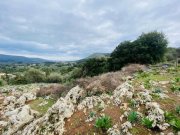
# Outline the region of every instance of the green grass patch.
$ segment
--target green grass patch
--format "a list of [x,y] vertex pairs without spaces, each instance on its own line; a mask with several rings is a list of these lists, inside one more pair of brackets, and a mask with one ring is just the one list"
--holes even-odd
[[[32,109],[37,111],[42,114],[45,114],[50,107],[55,103],[55,100],[53,99],[49,99],[37,98],[37,99],[30,102],[29,104]],[[48,102],[46,103],[48,104],[41,106],[38,105],[44,102]]]

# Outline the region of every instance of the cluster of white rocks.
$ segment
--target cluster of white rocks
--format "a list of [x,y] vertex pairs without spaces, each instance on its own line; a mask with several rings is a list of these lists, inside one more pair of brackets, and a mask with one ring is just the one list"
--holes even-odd
[[20,107],[25,105],[26,102],[36,99],[36,97],[35,93],[25,93],[21,95],[16,95],[8,96],[4,98],[3,106],[5,106],[4,109],[5,112],[13,110],[16,108]]
[[[65,122],[64,119],[67,118],[72,117],[70,116],[74,113],[76,105],[81,97],[83,96],[84,90],[82,89],[78,86],[75,87],[69,91],[65,98],[61,98],[49,109],[45,115],[40,118],[36,119],[24,127],[23,129],[16,132],[16,135],[28,135],[45,134],[49,135],[51,134],[55,134],[62,135],[65,131],[64,126]],[[4,134],[6,135],[6,133]]]
[[113,93],[114,104],[118,106],[121,104],[121,101],[124,97],[132,99],[131,98],[133,97],[134,91],[133,87],[127,82],[124,83],[116,88]]
[[4,134],[6,135],[10,135],[15,133],[16,132],[26,124],[32,121],[38,114],[38,113],[30,109],[31,108],[27,105],[24,104],[28,101],[30,101],[36,99],[36,97],[34,93],[27,93],[21,94],[17,92],[15,92],[10,96],[4,97],[3,104],[2,102],[1,116],[0,126],[4,128],[2,129],[6,129],[6,133],[4,130]]
[[148,115],[147,117],[151,120],[153,121],[152,127],[157,127],[155,126],[159,127],[160,130],[166,130],[170,125],[167,123],[165,123],[164,111],[161,109],[160,108],[159,104],[155,102],[148,102],[150,103],[146,103],[146,109],[148,109]]
[[[64,127],[66,118],[70,118],[73,114],[73,113],[82,109],[85,113],[87,109],[92,109],[97,106],[103,109],[105,109],[108,104],[112,103],[117,106],[124,107],[125,113],[120,118],[120,122],[122,122],[125,116],[127,119],[128,114],[131,110],[126,103],[122,103],[125,98],[132,99],[134,94],[134,89],[127,80],[126,82],[119,86],[115,89],[112,96],[105,94],[100,95],[102,96],[96,96],[86,97],[86,91],[78,86],[72,88],[64,98],[60,98],[47,112],[43,117],[37,118],[37,112],[31,110],[29,106],[24,104],[28,101],[32,100],[36,98],[34,94],[30,93],[25,93],[20,96],[13,95],[5,98],[4,102],[4,106],[6,106],[4,110],[4,116],[10,120],[7,122],[0,121],[0,125],[6,126],[8,127],[6,131],[4,131],[3,135],[13,135],[11,134],[20,135],[33,135],[40,134],[51,135],[55,134],[62,135],[66,130]],[[145,105],[147,110],[147,116],[151,120],[153,120],[153,127],[159,127],[160,130],[164,130],[168,128],[169,124],[165,123],[164,112],[156,102],[152,102],[152,97],[147,89],[143,91],[138,92],[136,98],[132,100],[135,103],[135,107],[139,108],[140,105]],[[121,134],[131,135],[129,131],[133,125],[129,121],[125,121],[119,128],[117,123],[111,128],[106,132],[110,135],[123,135]],[[88,118],[86,122],[93,121],[91,120],[97,117]],[[138,115],[140,118],[144,115],[138,112]]]

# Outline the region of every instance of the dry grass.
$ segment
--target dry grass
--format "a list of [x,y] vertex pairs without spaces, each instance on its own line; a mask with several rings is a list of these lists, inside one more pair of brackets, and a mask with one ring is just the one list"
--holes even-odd
[[82,87],[87,91],[88,95],[92,95],[101,93],[106,92],[111,92],[117,87],[125,81],[124,78],[124,77],[133,75],[135,72],[143,70],[146,68],[144,65],[135,64],[131,64],[123,68],[122,69],[121,71],[113,72],[106,73],[98,76],[83,78],[77,80],[76,83],[77,84],[78,84]]
[[41,97],[50,95],[54,97],[55,98],[57,98],[64,95],[68,92],[69,88],[59,84],[52,84],[52,85],[44,87],[41,87],[40,90],[39,89],[36,93],[37,97]]

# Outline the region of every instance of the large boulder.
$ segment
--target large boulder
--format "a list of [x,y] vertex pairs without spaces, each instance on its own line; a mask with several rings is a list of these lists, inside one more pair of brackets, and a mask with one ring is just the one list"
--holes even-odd
[[34,116],[32,112],[31,111],[30,107],[28,105],[24,105],[26,106],[21,107],[10,112],[8,112],[5,114],[8,118],[9,119],[8,126],[8,130],[3,134],[6,135],[11,135],[15,133],[20,129],[26,124],[30,122],[34,119]]

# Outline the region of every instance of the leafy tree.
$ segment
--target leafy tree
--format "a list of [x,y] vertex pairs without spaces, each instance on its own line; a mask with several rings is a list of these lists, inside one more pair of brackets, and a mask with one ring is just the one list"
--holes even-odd
[[160,33],[156,31],[148,33],[144,33],[136,40],[132,42],[130,41],[125,41],[119,44],[116,48],[111,54],[110,65],[110,69],[113,70],[118,70],[125,65],[129,63],[130,63],[151,64],[160,62],[161,61],[165,58],[164,57],[166,50],[168,42],[166,38],[163,33]]
[[109,61],[110,65],[110,69],[112,70],[116,70],[121,69],[121,66],[122,68],[125,64],[130,63],[131,60],[130,57],[132,54],[132,42],[128,41],[123,41],[125,42],[120,43],[111,54],[111,57]]
[[15,74],[15,77],[10,79],[10,84],[17,84],[15,85],[22,84],[27,84],[27,79],[24,75],[20,74]]
[[40,70],[32,68],[30,68],[25,74],[26,79],[28,83],[36,83],[43,82],[45,79],[45,73]]
[[106,58],[91,58],[93,59],[89,59],[86,61],[85,62],[82,66],[83,76],[93,76],[98,75],[105,72],[108,72],[108,59]]
[[50,83],[58,83],[62,82],[62,76],[60,74],[56,73],[51,73],[47,78],[47,82]]

